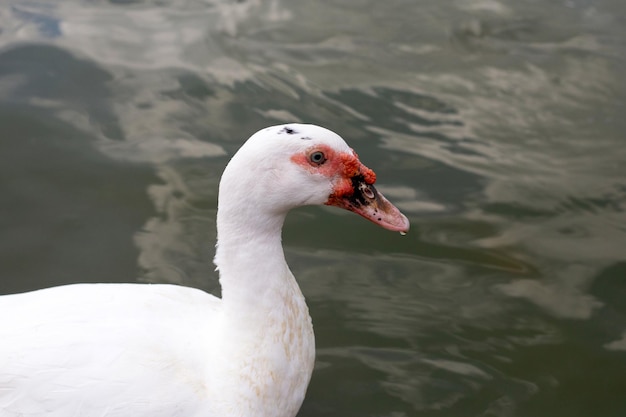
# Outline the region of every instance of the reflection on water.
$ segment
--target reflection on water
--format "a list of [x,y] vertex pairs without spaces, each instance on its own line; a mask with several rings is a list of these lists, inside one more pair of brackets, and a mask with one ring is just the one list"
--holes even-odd
[[301,416],[342,415],[622,416],[626,411],[622,388],[626,382],[626,318],[624,309],[626,232],[625,107],[625,5],[616,0],[548,2],[478,1],[312,2],[187,0],[98,2],[67,0],[56,2],[8,1],[0,13],[0,239],[0,291],[7,293],[70,282],[114,281],[172,282],[219,292],[212,263],[217,186],[223,166],[246,137],[263,126],[290,121],[317,123],[340,132],[378,174],[381,189],[409,215],[413,229],[405,238],[374,227],[354,216],[327,208],[299,209],[288,218],[284,236],[286,254],[311,307],[318,343],[318,363]]

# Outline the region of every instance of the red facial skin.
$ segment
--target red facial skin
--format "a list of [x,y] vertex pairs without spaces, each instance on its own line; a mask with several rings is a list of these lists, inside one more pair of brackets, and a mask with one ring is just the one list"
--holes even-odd
[[[333,205],[333,200],[352,196],[355,192],[352,179],[359,175],[363,176],[363,182],[369,185],[375,184],[376,178],[376,174],[360,162],[357,154],[352,149],[350,153],[337,153],[331,148],[325,145],[315,146],[301,154],[294,155],[291,160],[297,164],[307,168],[307,170],[331,177],[339,176],[327,203],[327,205]],[[323,164],[314,163],[310,159],[311,154],[318,151],[324,153],[326,159]]]
[[[406,232],[410,227],[408,219],[380,193],[373,186],[376,180],[376,174],[360,162],[357,155],[354,151],[338,153],[326,145],[312,146],[305,152],[292,156],[291,160],[311,172],[333,178],[333,190],[325,204],[342,208],[352,211],[385,228],[395,231]],[[325,159],[315,162],[311,156],[317,152],[322,152]]]

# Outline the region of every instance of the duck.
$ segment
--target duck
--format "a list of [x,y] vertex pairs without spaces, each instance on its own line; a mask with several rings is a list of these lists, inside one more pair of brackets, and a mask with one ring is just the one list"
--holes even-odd
[[312,322],[305,299],[286,262],[281,241],[282,226],[289,211],[299,206],[326,205],[349,210],[384,228],[406,234],[410,221],[374,187],[376,176],[336,132],[311,124],[292,123],[268,127],[255,133],[237,151],[226,166],[219,185],[215,263],[221,288],[220,298],[198,289],[170,284],[123,283],[72,284],[0,297],[0,417],[96,417],[295,417],[301,406],[314,368],[315,344]]

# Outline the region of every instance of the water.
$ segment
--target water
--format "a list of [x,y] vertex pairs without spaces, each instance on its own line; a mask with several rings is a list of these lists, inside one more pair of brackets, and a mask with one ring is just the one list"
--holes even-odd
[[353,215],[328,208],[306,208],[290,214],[284,234],[287,258],[307,298],[316,330],[319,360],[300,416],[626,416],[626,181],[626,3],[618,0],[518,1],[509,0],[298,2],[277,1],[3,1],[0,10],[0,231],[0,292],[9,293],[73,282],[173,282],[219,292],[212,264],[217,184],[225,163],[246,137],[263,126],[290,121],[317,123],[341,133],[378,175],[381,190],[409,216],[413,230],[405,237],[378,228]]

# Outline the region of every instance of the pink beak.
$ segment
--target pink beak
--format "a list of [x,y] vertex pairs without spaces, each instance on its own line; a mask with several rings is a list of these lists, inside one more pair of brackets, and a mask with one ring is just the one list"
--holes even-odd
[[350,179],[352,184],[351,188],[352,192],[346,192],[345,182],[341,188],[345,191],[341,193],[333,193],[325,204],[340,207],[356,213],[378,225],[389,230],[407,233],[410,227],[409,220],[372,185],[367,183],[363,175],[356,175]]

